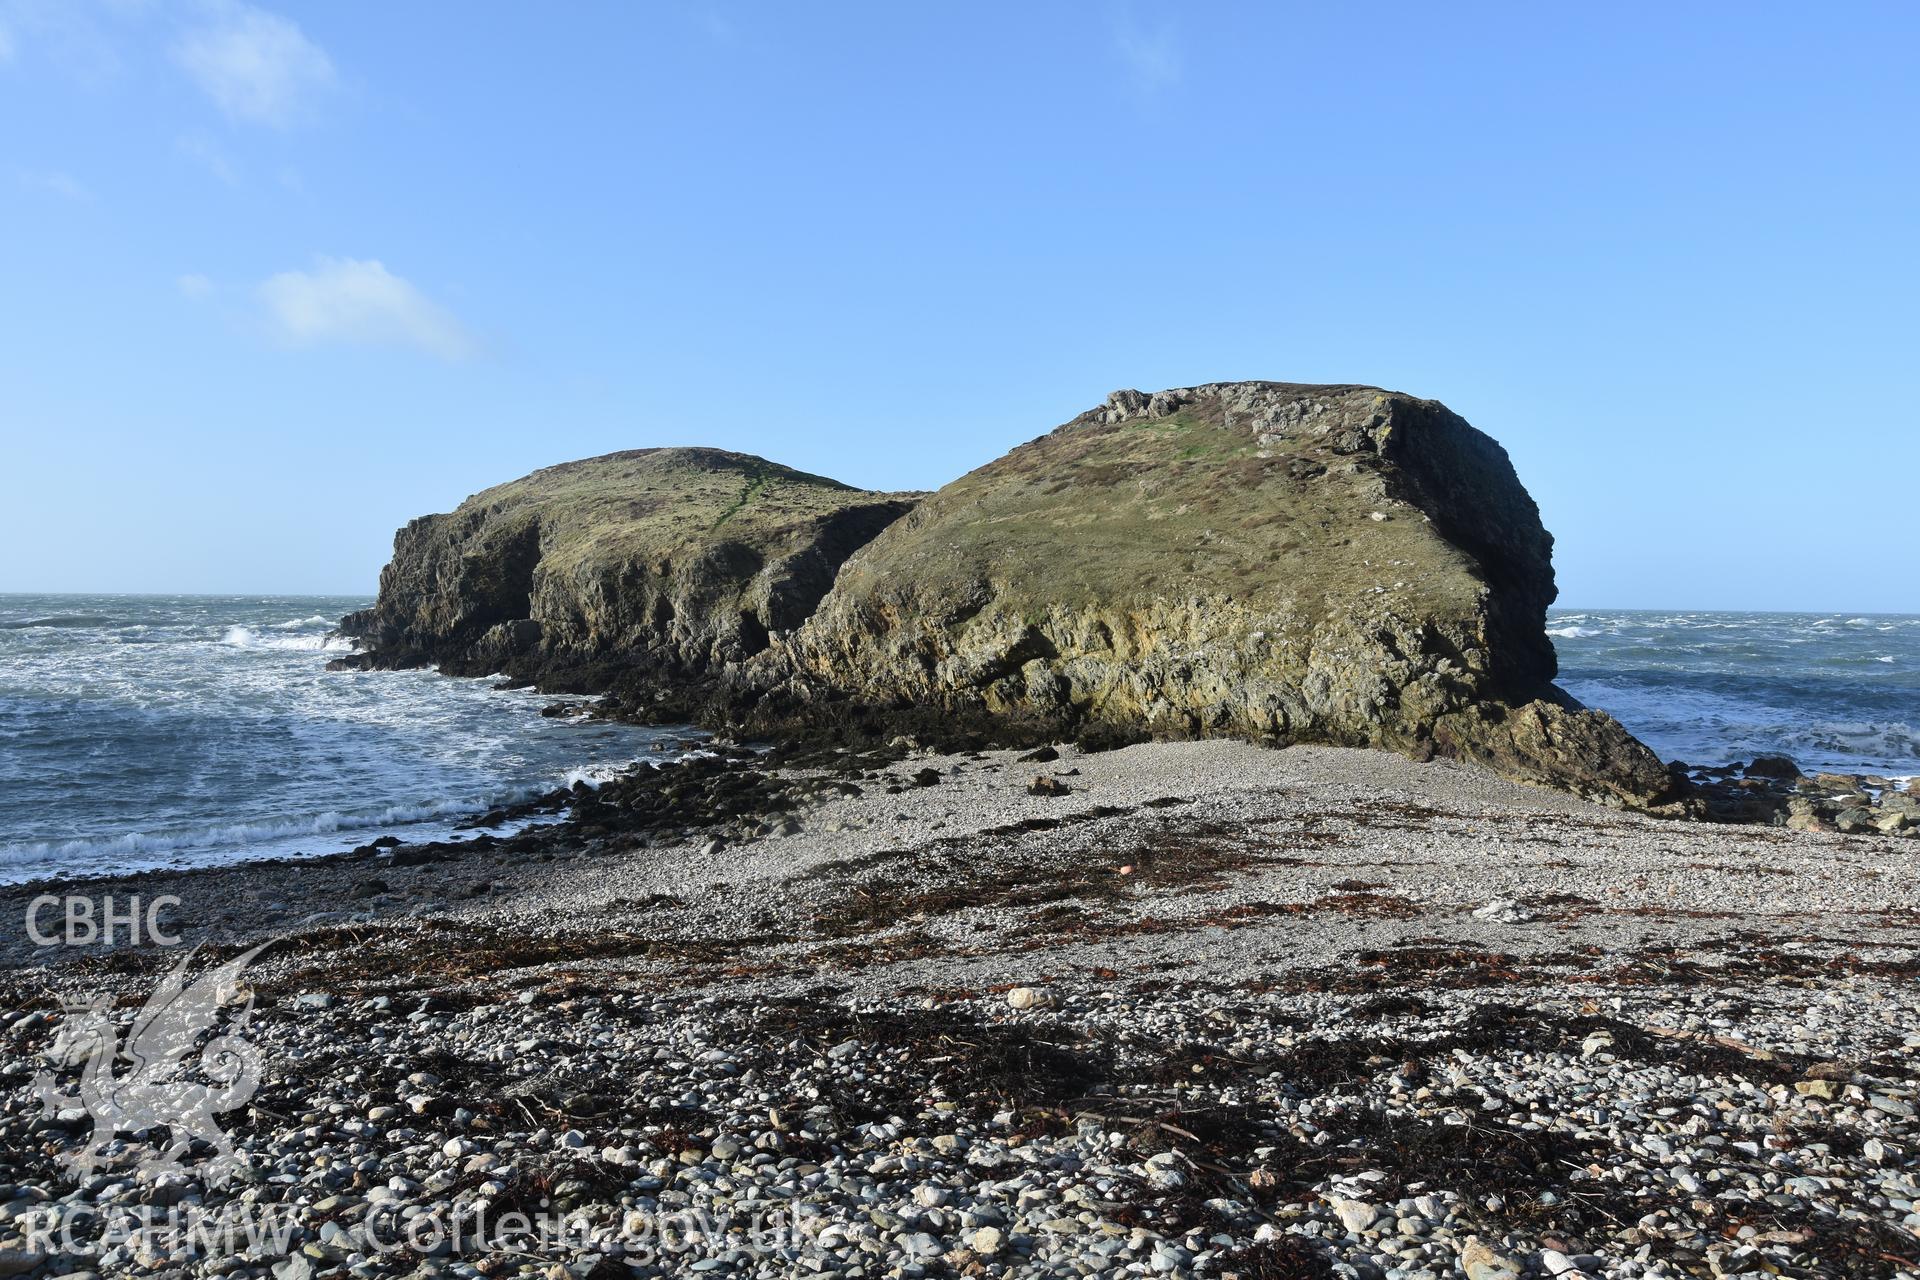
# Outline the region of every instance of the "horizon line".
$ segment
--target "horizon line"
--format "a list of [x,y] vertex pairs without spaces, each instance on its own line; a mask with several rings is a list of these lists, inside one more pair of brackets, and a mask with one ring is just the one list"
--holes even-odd
[[[155,590],[33,591],[0,589],[0,599],[19,597],[59,598],[156,598],[213,599],[217,598],[356,599],[377,599],[378,591],[337,591]],[[1735,613],[1768,614],[1795,617],[1820,617],[1839,614],[1905,619],[1920,618],[1920,611],[1911,612],[1868,608],[1838,608],[1716,607],[1657,605],[1615,606],[1556,604],[1549,606],[1549,612],[1636,613]]]

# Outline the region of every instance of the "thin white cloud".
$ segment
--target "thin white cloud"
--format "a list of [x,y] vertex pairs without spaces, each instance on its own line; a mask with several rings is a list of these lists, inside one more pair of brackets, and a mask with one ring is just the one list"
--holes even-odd
[[214,286],[212,281],[204,275],[197,273],[187,273],[176,277],[176,287],[183,297],[193,300],[205,298],[213,292]]
[[1164,23],[1151,30],[1146,30],[1124,15],[1115,26],[1114,48],[1121,61],[1141,86],[1152,89],[1173,85],[1182,79],[1183,67],[1172,23]]
[[234,118],[283,127],[304,114],[313,96],[331,87],[336,77],[332,60],[292,20],[234,0],[222,0],[209,8],[207,21],[187,32],[173,48],[174,59],[222,109]]
[[732,43],[737,37],[738,33],[734,23],[728,19],[714,0],[699,0],[693,7],[699,21],[709,38],[719,43]]
[[451,361],[475,355],[477,343],[457,319],[402,277],[393,274],[378,260],[322,258],[311,271],[286,271],[268,278],[258,289],[276,336],[293,345],[305,346],[334,343],[412,347]]
[[22,170],[17,175],[22,186],[77,202],[91,201],[91,193],[73,176],[63,171],[32,171]]
[[226,185],[239,186],[240,180],[238,168],[224,150],[204,135],[192,134],[179,137],[175,144],[182,154],[200,165]]
[[115,82],[124,72],[117,14],[111,6],[55,0],[0,0],[0,46],[0,63],[16,55],[50,67],[89,89],[98,89]]

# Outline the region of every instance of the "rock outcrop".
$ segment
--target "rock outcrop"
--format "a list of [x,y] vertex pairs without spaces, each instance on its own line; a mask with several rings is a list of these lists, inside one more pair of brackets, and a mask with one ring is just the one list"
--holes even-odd
[[742,722],[768,726],[860,710],[979,717],[1066,733],[1101,727],[1175,737],[1214,734],[1367,746],[1477,760],[1502,772],[1619,804],[1653,808],[1671,800],[1674,785],[1662,763],[1608,716],[1579,707],[1552,686],[1556,665],[1543,614],[1555,595],[1550,537],[1502,447],[1438,403],[1368,387],[1247,382],[1111,395],[1105,404],[940,489],[850,557],[816,613],[752,661],[742,684],[760,699]]
[[401,529],[375,606],[342,622],[367,645],[361,665],[437,664],[455,675],[500,672],[553,689],[609,693],[633,712],[769,732],[822,726],[978,728],[1005,739],[1228,735],[1373,747],[1478,761],[1504,774],[1643,809],[1672,805],[1679,786],[1658,759],[1608,716],[1580,707],[1553,686],[1555,658],[1543,617],[1555,595],[1550,538],[1501,446],[1437,403],[1368,387],[1246,382],[1111,395],[1105,404],[925,497],[865,492],[744,455],[704,449],[637,450],[548,468]]
[[556,689],[624,693],[656,702],[765,650],[773,637],[803,622],[828,590],[842,561],[913,506],[914,497],[862,491],[744,454],[695,447],[633,450],[551,467],[473,496],[451,513],[417,518],[399,531],[374,607],[343,619],[342,629],[365,643],[364,666],[436,665],[453,674],[503,673]]

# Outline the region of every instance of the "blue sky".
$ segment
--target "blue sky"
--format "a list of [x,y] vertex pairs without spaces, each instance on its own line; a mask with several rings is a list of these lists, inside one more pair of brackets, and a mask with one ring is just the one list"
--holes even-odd
[[1108,390],[1237,378],[1369,382],[1441,399],[1507,445],[1557,538],[1563,604],[1911,611],[1917,262],[1915,6],[1196,5],[253,4],[0,0],[0,590],[370,591],[397,524],[540,465],[620,448],[691,442],[745,450],[870,487],[933,487],[1098,402]]

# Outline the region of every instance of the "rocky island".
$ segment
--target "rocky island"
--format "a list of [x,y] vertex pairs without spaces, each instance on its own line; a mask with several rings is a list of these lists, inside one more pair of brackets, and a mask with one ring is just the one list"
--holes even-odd
[[376,665],[434,662],[454,673],[502,671],[556,690],[610,692],[632,710],[754,732],[965,725],[1004,740],[1234,736],[1273,742],[1363,746],[1478,761],[1506,775],[1641,809],[1675,809],[1679,790],[1662,763],[1605,714],[1580,708],[1552,685],[1556,662],[1543,617],[1555,594],[1550,536],[1501,447],[1438,403],[1367,387],[1246,382],[1110,395],[1105,404],[925,497],[868,493],[741,455],[698,449],[638,450],[546,469],[401,530],[374,609],[343,621]]

